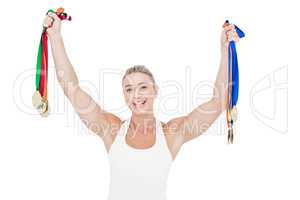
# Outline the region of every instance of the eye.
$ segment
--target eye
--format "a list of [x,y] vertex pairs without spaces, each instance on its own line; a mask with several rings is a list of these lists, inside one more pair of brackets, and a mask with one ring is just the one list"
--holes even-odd
[[127,91],[125,92],[129,92],[133,89],[129,88],[125,90]]
[[146,89],[148,87],[146,86],[142,86],[141,89]]

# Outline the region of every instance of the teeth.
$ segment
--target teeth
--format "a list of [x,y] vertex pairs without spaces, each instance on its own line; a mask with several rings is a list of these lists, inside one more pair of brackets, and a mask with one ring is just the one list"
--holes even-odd
[[141,105],[145,103],[146,101],[145,99],[144,101],[136,102],[132,103],[135,105]]

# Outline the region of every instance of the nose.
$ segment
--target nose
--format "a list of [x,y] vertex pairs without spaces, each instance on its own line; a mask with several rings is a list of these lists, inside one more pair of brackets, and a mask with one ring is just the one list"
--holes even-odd
[[137,99],[141,98],[141,94],[138,90],[137,88],[132,88],[131,92],[129,93],[127,97],[128,97],[128,100],[132,102],[133,101],[137,100]]
[[135,88],[134,91],[133,97],[134,99],[138,99],[142,97],[142,95],[138,88]]

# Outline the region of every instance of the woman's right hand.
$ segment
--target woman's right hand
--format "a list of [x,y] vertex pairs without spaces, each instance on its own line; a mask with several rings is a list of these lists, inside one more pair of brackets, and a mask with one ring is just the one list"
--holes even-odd
[[52,12],[48,12],[48,13],[44,20],[43,25],[43,26],[47,28],[46,32],[49,37],[51,38],[59,36],[61,36],[61,21],[59,17],[54,13]]

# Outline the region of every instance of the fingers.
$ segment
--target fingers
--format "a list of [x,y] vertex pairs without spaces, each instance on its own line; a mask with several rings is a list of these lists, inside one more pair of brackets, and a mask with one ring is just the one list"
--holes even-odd
[[224,26],[223,27],[225,31],[230,31],[235,29],[235,26],[233,24],[229,24]]
[[226,43],[232,41],[238,42],[239,40],[238,34],[236,33],[235,26],[232,24],[225,23],[223,26],[223,30],[222,32],[224,35],[226,39]]
[[227,40],[230,41],[238,41],[238,37],[239,38],[235,30],[231,30],[226,33],[227,37]]
[[46,17],[45,17],[43,26],[47,28],[52,27],[54,23],[59,23],[60,19],[55,13],[49,12],[48,12]]
[[47,15],[48,16],[54,18],[54,20],[60,20],[60,19],[56,14],[52,12],[48,12]]
[[43,26],[47,28],[52,26],[54,21],[54,19],[48,16],[44,19],[44,21]]

